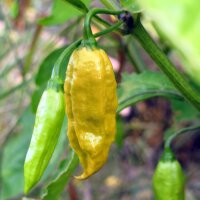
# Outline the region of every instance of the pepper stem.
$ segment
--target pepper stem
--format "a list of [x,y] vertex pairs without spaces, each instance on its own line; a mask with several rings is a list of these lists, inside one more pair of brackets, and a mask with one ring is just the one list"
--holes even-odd
[[163,153],[161,157],[161,160],[164,161],[173,161],[175,158],[175,156],[173,152],[170,147],[166,147],[168,148],[165,148]]
[[105,9],[95,8],[91,10],[86,14],[86,16],[84,22],[84,31],[83,36],[84,34],[84,40],[88,41],[86,42],[88,43],[92,46],[96,46],[96,42],[95,37],[92,32],[91,27],[91,21],[92,17],[98,14],[103,14],[118,15],[125,12],[126,11],[120,11],[122,10],[116,11]]

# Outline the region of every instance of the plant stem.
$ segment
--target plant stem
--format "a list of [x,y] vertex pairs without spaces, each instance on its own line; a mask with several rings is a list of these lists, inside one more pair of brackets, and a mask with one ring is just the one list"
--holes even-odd
[[173,83],[178,90],[182,93],[184,97],[200,111],[200,95],[192,88],[191,87],[180,73],[166,56],[161,50],[155,43],[148,33],[144,28],[140,22],[139,20],[135,23],[135,27],[133,31],[133,35],[138,39],[140,43],[147,52],[151,57],[157,64],[158,66],[167,76]]
[[168,148],[170,148],[170,146],[173,140],[180,135],[185,133],[189,131],[194,131],[198,129],[200,129],[200,125],[196,126],[195,126],[184,128],[175,133],[168,138],[165,142],[165,149]]
[[115,30],[121,25],[124,23],[122,21],[118,21],[118,22],[114,24],[108,28],[102,31],[95,34],[94,35],[95,38],[106,34]]
[[90,10],[87,14],[84,21],[84,38],[85,40],[89,40],[90,43],[95,45],[96,43],[96,41],[93,35],[90,24],[91,22],[91,18],[97,14],[103,14],[118,15],[124,12],[125,11],[119,10],[116,11],[112,10],[96,8],[93,8],[95,9]]
[[100,23],[107,27],[111,26],[111,24],[98,16],[94,16],[95,19]]

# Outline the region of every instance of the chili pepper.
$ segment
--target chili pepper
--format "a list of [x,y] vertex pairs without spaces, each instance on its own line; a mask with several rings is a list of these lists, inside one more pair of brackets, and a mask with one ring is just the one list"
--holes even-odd
[[185,184],[185,179],[184,174],[182,168],[180,164],[175,158],[173,153],[170,148],[166,148],[164,152],[161,159],[158,164],[155,171],[153,178],[153,188],[155,199],[156,200],[184,200],[185,198],[185,194],[184,190]]
[[44,92],[39,103],[36,114],[35,123],[31,140],[29,148],[26,157],[24,167],[25,185],[24,189],[26,193],[39,181],[43,173],[47,166],[52,155],[58,140],[64,117],[65,109],[64,95],[62,89],[62,84],[60,84],[58,80],[50,80],[47,88]]
[[112,143],[115,137],[116,120],[115,118],[117,105],[118,105],[116,93],[116,83],[112,65],[106,53],[101,49],[94,47],[95,48],[85,47],[80,47],[73,52],[69,61],[66,74],[66,78],[64,88],[66,100],[66,111],[68,118],[68,136],[70,144],[77,154],[84,170],[82,175],[75,177],[78,179],[85,179],[87,178],[96,172],[103,166],[107,159],[111,143]]

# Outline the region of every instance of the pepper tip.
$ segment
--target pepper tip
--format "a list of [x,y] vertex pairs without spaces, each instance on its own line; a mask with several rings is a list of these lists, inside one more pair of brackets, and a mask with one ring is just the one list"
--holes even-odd
[[90,176],[85,173],[84,173],[79,176],[74,176],[75,179],[80,180],[84,180],[88,178]]

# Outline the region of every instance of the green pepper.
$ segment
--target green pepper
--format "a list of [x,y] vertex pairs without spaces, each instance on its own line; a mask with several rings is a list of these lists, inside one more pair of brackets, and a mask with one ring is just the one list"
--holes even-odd
[[156,168],[153,178],[153,188],[155,199],[156,200],[184,200],[185,198],[185,194],[184,190],[185,186],[185,177],[181,166],[180,163],[176,160],[174,155],[170,148],[166,148]]
[[58,58],[54,65],[50,80],[49,80],[47,88],[44,92],[41,98],[39,105],[37,109],[35,123],[32,137],[28,151],[26,157],[24,167],[24,173],[25,183],[24,190],[26,194],[32,189],[40,179],[44,172],[51,158],[58,140],[64,117],[65,113],[65,101],[63,87],[62,68],[65,68],[64,64],[69,58],[74,49],[80,44],[81,40],[79,39],[67,47]]
[[24,189],[27,194],[31,188],[39,181],[51,158],[58,140],[63,121],[65,112],[65,104],[64,95],[62,90],[62,84],[60,84],[58,80],[50,80],[47,88],[44,92],[42,96],[37,109],[34,128],[29,148],[26,157],[24,167],[25,185]]

